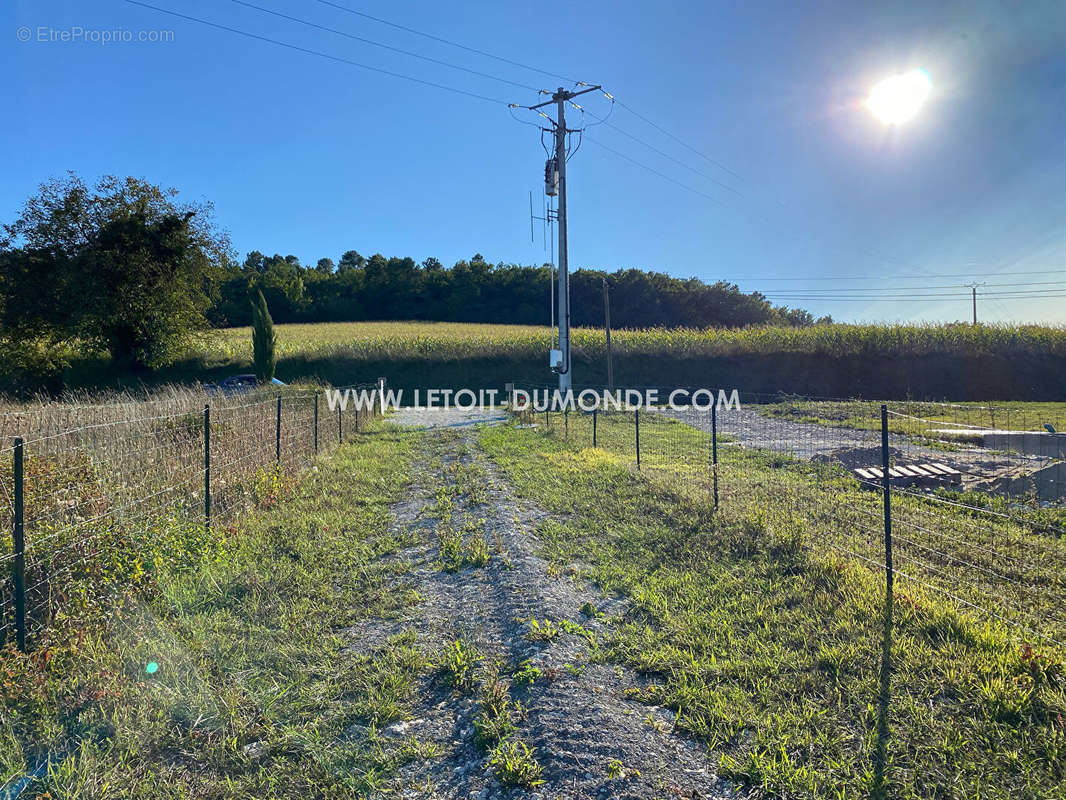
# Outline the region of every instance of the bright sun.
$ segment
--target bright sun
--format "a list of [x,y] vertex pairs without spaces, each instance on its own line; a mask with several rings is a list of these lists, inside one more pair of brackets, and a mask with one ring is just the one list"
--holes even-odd
[[866,107],[883,123],[889,125],[897,125],[908,121],[916,115],[924,103],[932,89],[932,83],[928,74],[923,69],[915,69],[907,73],[887,78],[874,86],[865,102]]

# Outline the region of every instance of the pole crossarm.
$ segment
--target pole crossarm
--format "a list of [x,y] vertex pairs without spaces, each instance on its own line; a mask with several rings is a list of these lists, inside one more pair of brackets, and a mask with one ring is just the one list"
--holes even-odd
[[557,91],[551,95],[551,99],[535,105],[523,106],[514,103],[511,107],[518,107],[536,111],[543,107],[555,104],[561,101],[566,102],[570,101],[574,98],[584,94],[602,89],[602,85],[596,85],[576,92],[565,90]]

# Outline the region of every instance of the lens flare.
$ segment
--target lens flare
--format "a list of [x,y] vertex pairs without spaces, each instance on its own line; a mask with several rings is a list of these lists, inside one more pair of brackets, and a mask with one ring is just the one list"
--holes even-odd
[[923,69],[916,69],[907,73],[887,78],[873,87],[865,103],[873,115],[886,125],[897,125],[907,122],[915,116],[924,104],[932,89],[932,82],[928,74]]
[[145,668],[145,672],[150,675],[154,674],[158,671],[159,667],[157,662],[152,661],[147,664]]

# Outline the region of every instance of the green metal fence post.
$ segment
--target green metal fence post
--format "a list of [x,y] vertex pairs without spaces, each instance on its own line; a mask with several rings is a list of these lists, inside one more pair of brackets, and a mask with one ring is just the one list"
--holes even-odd
[[719,479],[717,437],[717,417],[716,410],[717,404],[712,401],[711,410],[712,436],[712,462],[713,484],[713,497],[714,509],[717,510],[719,506]]
[[639,407],[635,411],[635,427],[636,449],[636,459],[637,469],[641,470],[640,443],[640,428]]
[[210,405],[205,403],[204,410],[204,509],[205,531],[210,532],[211,526],[211,450],[210,444],[211,436]]
[[281,456],[281,427],[282,405],[282,398],[279,393],[276,403],[276,464],[280,466]]
[[15,609],[16,643],[20,651],[26,652],[26,602],[25,569],[24,510],[24,487],[23,483],[24,463],[24,440],[20,437],[14,440],[14,517],[13,534],[14,556],[13,574]]

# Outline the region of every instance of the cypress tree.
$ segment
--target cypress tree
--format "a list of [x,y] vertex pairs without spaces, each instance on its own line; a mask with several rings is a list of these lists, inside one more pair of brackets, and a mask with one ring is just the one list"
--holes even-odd
[[277,337],[266,302],[260,289],[252,303],[252,311],[253,365],[255,374],[259,383],[266,383],[272,380],[275,374]]

